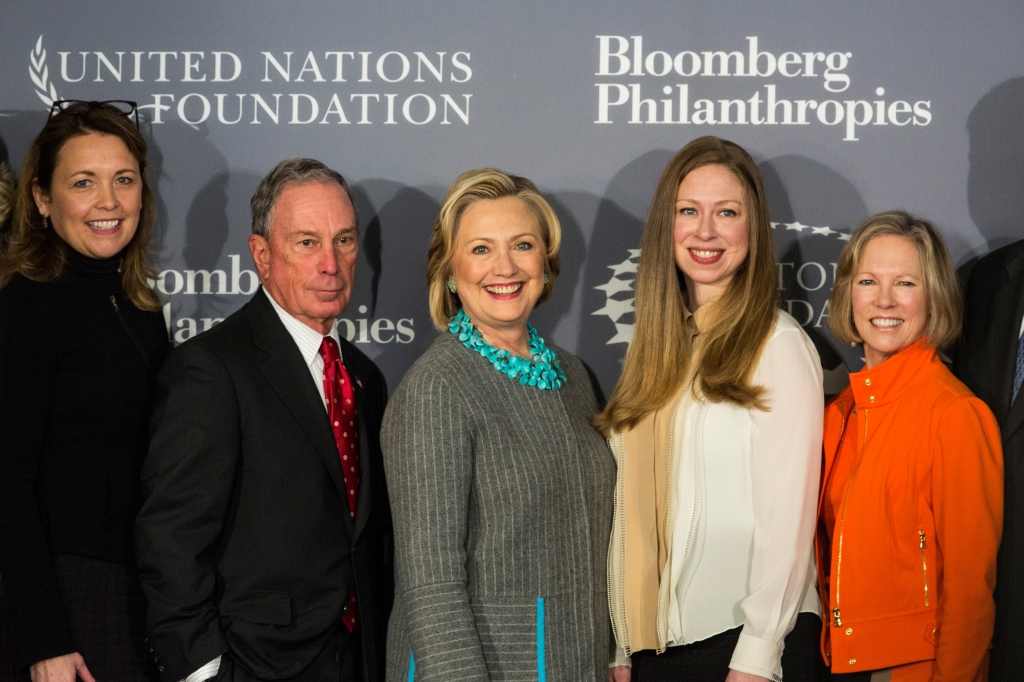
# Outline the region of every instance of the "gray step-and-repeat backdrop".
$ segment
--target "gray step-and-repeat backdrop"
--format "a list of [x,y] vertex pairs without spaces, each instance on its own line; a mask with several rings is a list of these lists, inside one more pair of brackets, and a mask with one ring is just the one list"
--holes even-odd
[[937,222],[959,266],[1024,234],[1019,206],[1024,182],[1024,4],[1018,0],[849,2],[568,2],[551,0],[358,3],[323,0],[265,3],[241,1],[115,2],[42,0],[7,5],[0,28],[0,157],[17,170],[53,99],[135,99],[141,106],[159,209],[156,263],[170,331],[179,343],[209,328],[242,305],[258,287],[248,251],[249,199],[263,174],[285,156],[315,156],[341,171],[353,184],[364,220],[356,289],[341,330],[380,364],[392,389],[435,335],[426,310],[425,269],[429,232],[447,186],[462,170],[492,165],[534,179],[555,206],[564,227],[563,270],[555,296],[531,318],[543,335],[585,359],[610,393],[632,330],[632,289],[640,231],[656,180],[671,155],[692,138],[710,133],[733,140],[750,150],[765,177],[774,224],[782,304],[816,340],[832,388],[863,363],[856,350],[838,345],[827,330],[827,303],[838,255],[851,228],[871,212],[901,207]]

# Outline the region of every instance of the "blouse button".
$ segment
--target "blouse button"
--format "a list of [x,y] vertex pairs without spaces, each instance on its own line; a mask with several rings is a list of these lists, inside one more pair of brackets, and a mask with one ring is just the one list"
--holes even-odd
[[853,628],[847,628],[845,634],[848,635],[852,635],[853,630],[851,629]]
[[870,396],[869,398],[869,402],[874,403],[875,401],[875,396]]
[[870,386],[872,383],[870,378],[866,378],[865,381],[865,385]]
[[856,664],[856,660],[855,658],[851,658],[849,662],[850,665],[854,665]]

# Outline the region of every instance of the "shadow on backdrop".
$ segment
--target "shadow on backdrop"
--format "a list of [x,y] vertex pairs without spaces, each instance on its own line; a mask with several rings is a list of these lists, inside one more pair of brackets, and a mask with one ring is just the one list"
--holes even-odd
[[[174,340],[180,342],[208,329],[237,310],[249,300],[256,288],[255,277],[244,277],[238,291],[234,291],[233,271],[254,270],[247,242],[251,229],[250,199],[261,178],[250,172],[232,172],[223,153],[209,140],[209,131],[204,125],[197,129],[179,122],[169,122],[146,130],[150,145],[150,160],[154,173],[149,179],[158,203],[158,272],[167,269],[181,272],[183,287],[177,293],[160,295],[171,302],[171,330]],[[216,278],[203,273],[224,272],[224,285]],[[176,283],[167,282],[166,291],[174,291]]]
[[342,317],[343,333],[351,328],[354,343],[378,364],[385,376],[389,390],[393,392],[410,366],[429,346],[435,335],[428,311],[426,279],[427,254],[433,222],[439,211],[445,189],[438,187],[413,188],[386,179],[368,179],[352,187],[362,218],[364,228],[352,299]]
[[561,265],[560,274],[556,281],[553,293],[549,300],[535,309],[530,320],[543,339],[553,338],[554,331],[562,324],[573,322],[566,318],[571,314],[575,293],[585,261],[587,249],[584,237],[572,206],[572,198],[565,204],[561,195],[545,192],[545,196],[558,218],[561,227],[562,239],[559,253]]
[[619,376],[633,323],[633,286],[641,234],[650,201],[663,170],[675,152],[668,150],[658,149],[647,152],[629,163],[614,175],[603,197],[599,199],[590,236],[583,276],[583,292],[576,352],[592,370],[606,396],[610,395]]
[[[357,262],[357,278],[365,279],[367,269],[370,275],[369,284],[370,299],[369,310],[369,315],[373,316],[376,311],[380,278],[382,271],[382,247],[380,217],[376,213],[371,201],[362,187],[349,185],[360,217],[359,252],[359,258]],[[362,290],[366,287],[357,287],[357,290]]]
[[148,166],[146,172],[147,177],[154,199],[156,208],[154,224],[150,244],[151,261],[154,268],[159,272],[159,266],[164,249],[166,238],[170,227],[167,207],[160,190],[164,165],[163,153],[153,136],[152,123],[146,120],[142,120],[141,130],[147,142],[148,147],[147,156]]
[[779,266],[781,306],[798,321],[811,338],[819,354],[825,374],[825,393],[833,396],[848,383],[848,371],[858,371],[863,365],[861,350],[837,342],[829,328],[827,302],[834,284],[836,263],[847,241],[842,238],[867,216],[867,208],[858,190],[851,182],[831,168],[817,161],[799,155],[783,155],[759,163],[774,227],[773,234]]
[[221,258],[230,229],[229,221],[227,213],[229,172],[222,172],[215,175],[195,196],[185,216],[185,243],[181,253],[185,263],[191,269],[212,269],[216,267]]
[[1024,237],[1024,223],[1019,200],[1024,192],[1024,83],[1024,77],[1017,77],[997,85],[979,100],[968,116],[969,154],[970,165],[967,184],[968,207],[972,220],[986,242],[986,247],[980,251],[976,250],[957,272],[965,282],[977,259],[989,252]]
[[6,161],[12,172],[17,177],[26,153],[32,141],[41,130],[47,121],[49,115],[45,109],[39,110],[8,110],[0,111],[0,161]]

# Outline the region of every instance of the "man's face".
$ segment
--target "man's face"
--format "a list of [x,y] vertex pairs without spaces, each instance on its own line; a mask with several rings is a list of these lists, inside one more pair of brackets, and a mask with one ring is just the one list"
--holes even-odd
[[342,187],[334,183],[314,183],[288,186],[282,191],[273,209],[269,239],[253,233],[248,240],[261,283],[278,304],[294,317],[321,333],[328,333],[335,318],[340,315],[350,300],[358,248],[358,229],[354,210],[350,200]]

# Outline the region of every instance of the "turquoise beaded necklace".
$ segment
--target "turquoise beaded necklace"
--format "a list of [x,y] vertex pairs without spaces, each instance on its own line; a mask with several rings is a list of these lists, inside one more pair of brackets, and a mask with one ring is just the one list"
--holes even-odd
[[492,363],[494,369],[506,375],[512,380],[518,379],[520,385],[533,386],[541,390],[558,390],[567,380],[555,353],[547,347],[532,325],[527,322],[528,346],[533,360],[528,360],[513,354],[506,350],[499,349],[484,340],[480,331],[474,327],[468,315],[461,308],[448,324],[449,330],[458,337],[465,347],[478,353]]

